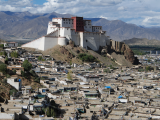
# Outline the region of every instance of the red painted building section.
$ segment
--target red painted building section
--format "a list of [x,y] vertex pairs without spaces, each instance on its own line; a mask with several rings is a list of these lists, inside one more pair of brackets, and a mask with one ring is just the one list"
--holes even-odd
[[73,28],[74,28],[76,32],[84,32],[84,28],[83,17],[72,17],[73,21]]

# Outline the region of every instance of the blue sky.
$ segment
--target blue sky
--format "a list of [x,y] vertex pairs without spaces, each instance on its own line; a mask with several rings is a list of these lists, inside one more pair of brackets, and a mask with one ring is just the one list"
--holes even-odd
[[33,2],[32,0],[33,4],[43,5],[44,2],[46,2],[46,0],[33,0]]
[[105,18],[109,20],[122,20],[128,23],[149,27],[160,27],[160,9],[159,4],[160,6],[160,0],[0,0],[0,11],[6,11],[19,12],[28,11],[35,14],[36,13],[47,13],[56,12],[62,14],[68,13],[73,15],[82,16],[86,18]]

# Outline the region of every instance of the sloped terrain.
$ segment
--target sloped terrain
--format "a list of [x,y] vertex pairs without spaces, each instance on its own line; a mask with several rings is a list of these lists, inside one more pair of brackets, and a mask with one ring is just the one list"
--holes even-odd
[[[0,76],[0,102],[2,102],[6,99],[10,99],[10,90],[17,90],[15,88],[6,82],[7,78],[4,76]],[[26,86],[31,85],[32,89],[36,89],[38,88],[45,87],[40,84],[41,83],[34,82],[34,78],[30,76],[28,77],[30,78],[25,78],[18,75],[13,75],[9,77],[17,77],[17,78],[22,80],[22,86]]]
[[110,57],[109,57],[106,55],[101,55],[98,53],[92,50],[87,50],[83,48],[79,47],[71,47],[70,45],[64,46],[60,46],[58,45],[54,47],[53,48],[43,52],[41,52],[45,55],[52,55],[50,56],[57,60],[65,61],[66,62],[70,62],[74,63],[81,64],[84,62],[78,58],[78,55],[82,53],[83,53],[94,56],[97,60],[99,62],[106,65],[107,66],[111,66],[109,65],[115,66],[119,66],[115,61],[115,60],[123,66],[132,66],[132,63],[126,60],[124,56],[125,55],[112,54],[114,59],[114,60]]
[[132,65],[133,64],[125,59],[124,55],[116,54],[114,51],[111,55],[112,58],[118,63],[123,66],[126,66],[131,67]]

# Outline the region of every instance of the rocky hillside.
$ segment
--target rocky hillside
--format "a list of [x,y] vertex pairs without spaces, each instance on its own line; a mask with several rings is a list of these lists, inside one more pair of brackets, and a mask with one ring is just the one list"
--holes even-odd
[[[16,90],[14,87],[7,83],[7,79],[6,76],[0,76],[0,102],[4,102],[4,100],[9,99],[10,99],[10,95],[13,91],[17,91]],[[31,85],[32,89],[38,90],[36,89],[38,88],[45,87],[40,84],[40,83],[33,81],[35,80],[34,77],[33,77],[29,75],[28,74],[28,78],[25,78],[21,76],[17,75],[12,75],[9,77],[17,77],[17,78],[22,80],[22,86],[26,86]]]
[[[122,42],[113,41],[114,40],[112,40],[113,44],[115,42],[116,42],[116,46],[112,45],[104,47],[101,47],[98,52],[97,52],[91,50],[87,50],[83,48],[75,46],[74,45],[72,41],[69,42],[69,45],[65,46],[60,46],[58,45],[50,49],[45,51],[40,51],[44,54],[42,55],[49,55],[55,59],[58,60],[64,61],[70,63],[74,63],[81,64],[85,61],[83,61],[79,58],[79,54],[85,54],[94,56],[96,59],[95,63],[96,62],[99,62],[108,66],[111,65],[115,66],[119,65],[124,66],[131,66],[134,64],[139,64],[139,63],[138,59],[134,57],[134,55],[133,51],[129,48],[130,47]],[[26,48],[25,49],[29,51],[34,51],[34,49]],[[120,45],[120,47],[117,46]]]
[[145,38],[139,39],[141,38],[132,38],[132,39],[121,41],[128,45],[135,45],[148,46],[160,46],[160,41],[158,40],[149,40]]
[[74,45],[74,47],[69,45],[65,46],[60,46],[58,45],[46,51],[42,52],[44,55],[48,55],[48,54],[52,56],[54,59],[64,61],[70,63],[70,62],[72,63],[83,64],[83,61],[80,59],[79,59],[78,55],[81,54],[85,54],[94,56],[96,58],[96,62],[104,63],[104,64],[108,66],[110,65],[117,66],[117,64],[108,57],[101,56],[101,55],[91,50],[87,50],[80,47],[75,47]]
[[[53,12],[54,13],[44,14],[34,14],[27,12],[17,12],[3,11],[5,12],[0,12],[0,38],[7,39],[21,39],[28,38],[35,39],[40,37],[44,35],[46,35],[47,31],[48,22],[54,17],[70,17],[73,15],[67,14],[60,14]],[[116,41],[120,41],[133,38],[133,37],[140,38],[155,39],[160,40],[160,36],[159,31],[160,33],[160,28],[148,28],[137,26],[133,24],[128,24],[120,20],[109,20],[101,18],[88,18],[92,20],[92,24],[96,26],[103,26],[103,30],[107,31],[107,35],[111,37],[109,38],[116,40]],[[83,18],[86,19],[88,19],[87,18]]]

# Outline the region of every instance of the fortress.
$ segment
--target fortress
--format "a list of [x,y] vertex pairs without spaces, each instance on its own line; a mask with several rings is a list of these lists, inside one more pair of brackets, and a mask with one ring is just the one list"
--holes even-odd
[[84,20],[83,17],[74,17],[70,18],[53,18],[51,22],[48,23],[48,26],[47,35],[32,41],[23,45],[22,46],[22,47],[26,47],[38,49],[44,51],[48,49],[52,48],[57,45],[61,45],[61,46],[69,44],[69,41],[73,41],[76,46],[80,46],[86,49],[91,49],[95,51],[98,51],[100,47],[104,47],[105,46],[110,45],[110,40],[108,36],[106,36],[106,31],[104,31],[102,30],[102,26],[92,26],[91,20]]

